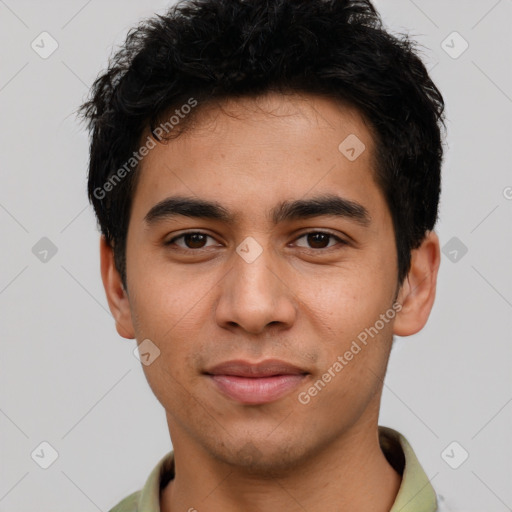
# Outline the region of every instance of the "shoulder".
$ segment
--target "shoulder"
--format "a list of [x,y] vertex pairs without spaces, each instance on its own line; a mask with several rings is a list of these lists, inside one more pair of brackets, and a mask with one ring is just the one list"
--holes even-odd
[[110,512],[137,512],[138,508],[138,504],[141,491],[137,491],[126,497],[115,506],[108,511]]
[[129,495],[108,511],[110,512],[160,512],[160,507],[159,498],[161,489],[174,477],[174,459],[173,452],[171,451],[164,455],[151,472],[144,485],[140,490]]

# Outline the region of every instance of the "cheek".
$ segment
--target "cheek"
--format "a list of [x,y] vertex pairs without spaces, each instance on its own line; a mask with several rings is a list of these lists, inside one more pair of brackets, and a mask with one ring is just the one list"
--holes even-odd
[[191,274],[178,270],[170,264],[160,265],[152,263],[150,267],[143,269],[138,275],[142,278],[133,284],[134,293],[131,302],[132,308],[138,319],[138,328],[137,337],[141,336],[155,339],[165,343],[168,338],[184,330],[192,329],[200,324],[201,313],[204,306],[204,302],[215,283],[214,279],[207,272]]
[[179,296],[170,292],[168,287],[150,286],[149,282],[147,287],[140,291],[132,302],[132,317],[134,312],[138,322],[134,326],[137,340],[142,344],[147,338],[153,343],[152,350],[157,356],[151,363],[142,365],[147,381],[155,396],[166,409],[172,410],[172,406],[180,403],[180,397],[184,389],[188,388],[186,368],[184,362],[187,355],[187,351],[194,348],[191,337],[184,334],[184,330],[189,322],[193,321],[194,311],[189,304],[186,296]]
[[391,305],[394,289],[394,281],[388,277],[393,273],[385,271],[385,267],[377,268],[378,262],[370,264],[363,262],[357,262],[350,265],[339,265],[336,269],[330,268],[328,272],[324,270],[310,275],[303,272],[300,281],[296,283],[295,293],[302,304],[304,314],[309,316],[312,321],[316,322],[318,328],[329,328],[333,334],[343,338],[348,335],[352,335],[374,323]]
[[[308,297],[308,322],[312,323],[317,349],[319,353],[319,374],[315,377],[321,379],[324,374],[330,372],[325,378],[329,380],[326,392],[322,391],[322,399],[317,402],[334,407],[338,404],[349,405],[355,409],[364,408],[380,386],[384,375],[392,337],[392,328],[395,311],[392,307],[394,284],[393,272],[387,272],[385,266],[378,268],[379,259],[375,257],[372,262],[365,261],[351,267],[341,267],[327,278],[302,281],[301,293],[303,297]],[[380,318],[387,313],[385,320]]]

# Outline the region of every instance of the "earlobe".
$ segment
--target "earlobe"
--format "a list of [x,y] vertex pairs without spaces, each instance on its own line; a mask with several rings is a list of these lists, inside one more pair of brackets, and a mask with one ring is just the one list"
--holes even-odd
[[434,304],[438,271],[440,264],[440,249],[438,235],[433,231],[429,231],[425,237],[421,245],[411,253],[411,266],[398,295],[397,301],[402,307],[395,320],[393,333],[399,336],[408,336],[416,333],[422,329],[427,321]]
[[103,235],[100,237],[100,255],[101,275],[110,310],[115,320],[116,329],[119,335],[127,339],[135,339],[130,306],[127,294],[124,289],[120,275],[115,265],[113,251]]

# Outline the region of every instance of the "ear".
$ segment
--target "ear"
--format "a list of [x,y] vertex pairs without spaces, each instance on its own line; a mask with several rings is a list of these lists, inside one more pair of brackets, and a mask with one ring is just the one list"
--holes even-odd
[[100,253],[101,275],[110,310],[116,322],[116,329],[119,335],[127,339],[134,339],[135,337],[131,314],[130,306],[127,293],[123,287],[121,277],[115,266],[113,250],[108,243],[103,235],[100,237]]
[[403,308],[396,314],[393,333],[399,336],[408,336],[416,333],[422,329],[427,321],[434,303],[438,271],[440,264],[440,248],[438,236],[434,231],[429,231],[420,246],[411,252],[411,267],[401,287],[396,301],[401,304]]

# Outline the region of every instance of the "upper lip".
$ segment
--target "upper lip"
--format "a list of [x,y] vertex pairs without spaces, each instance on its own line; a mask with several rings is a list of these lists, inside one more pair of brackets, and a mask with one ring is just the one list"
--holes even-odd
[[294,375],[307,374],[308,372],[292,364],[276,359],[269,359],[257,363],[241,360],[234,360],[221,363],[204,372],[210,375],[224,375],[256,378],[261,377],[267,377],[281,375]]

